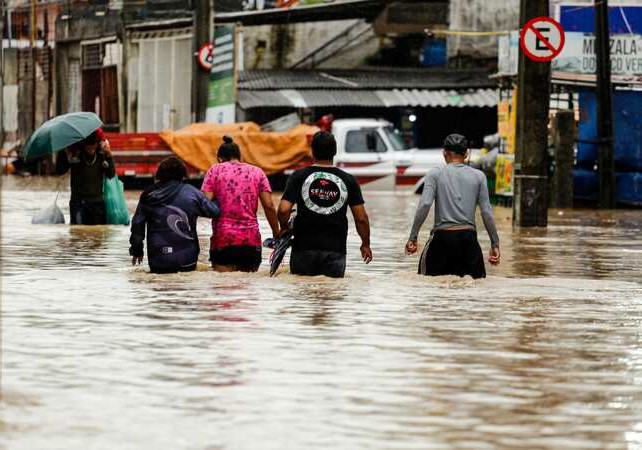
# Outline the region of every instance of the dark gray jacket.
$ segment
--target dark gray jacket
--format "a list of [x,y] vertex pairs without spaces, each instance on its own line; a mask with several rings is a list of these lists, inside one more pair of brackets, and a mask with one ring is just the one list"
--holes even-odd
[[175,181],[163,183],[157,183],[142,193],[131,225],[130,252],[132,256],[142,257],[146,228],[147,234],[148,262],[152,272],[168,272],[177,271],[195,265],[197,261],[200,250],[196,227],[198,216],[214,218],[220,215],[220,209],[214,201],[210,201],[202,192],[190,185]]

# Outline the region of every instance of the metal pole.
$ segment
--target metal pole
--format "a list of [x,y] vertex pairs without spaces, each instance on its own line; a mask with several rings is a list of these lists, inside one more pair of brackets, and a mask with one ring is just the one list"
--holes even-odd
[[[548,159],[547,155],[548,137],[548,122],[550,95],[550,62],[534,62],[520,50],[518,76],[515,150],[513,216],[513,225],[522,227],[547,226],[548,190]],[[520,24],[522,28],[532,18],[549,15],[549,0],[520,0]]]
[[598,149],[599,207],[605,209],[612,209],[615,205],[615,178],[613,136],[613,116],[612,95],[609,32],[608,0],[595,0],[595,29],[596,69],[597,125]]

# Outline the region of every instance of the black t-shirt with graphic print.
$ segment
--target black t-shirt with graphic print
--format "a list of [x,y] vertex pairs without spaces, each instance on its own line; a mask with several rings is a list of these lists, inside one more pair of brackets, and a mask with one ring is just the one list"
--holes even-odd
[[364,204],[360,187],[355,177],[335,167],[312,166],[296,171],[290,176],[283,195],[284,199],[296,205],[297,213],[294,223],[294,234],[293,249],[302,251],[307,250],[319,250],[332,251],[345,254],[348,229],[347,211],[348,207]]

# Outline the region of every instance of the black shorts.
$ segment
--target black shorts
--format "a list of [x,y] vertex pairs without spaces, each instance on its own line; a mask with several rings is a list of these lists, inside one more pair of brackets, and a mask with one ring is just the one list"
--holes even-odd
[[292,250],[290,258],[290,273],[298,275],[316,276],[321,275],[334,278],[343,278],[345,273],[346,263],[346,255],[341,253],[329,251],[315,250],[310,250],[298,251]]
[[259,269],[262,259],[260,246],[230,246],[211,250],[210,251],[210,262],[214,265],[218,265],[227,266],[243,272],[255,272]]
[[70,200],[69,207],[70,205],[70,223],[73,225],[102,225],[107,223],[105,205],[103,201],[97,201],[75,200]]
[[422,253],[419,264],[418,274],[434,276],[447,275],[457,275],[462,277],[468,275],[476,279],[486,277],[483,255],[477,239],[476,232],[472,230],[463,230],[441,231],[437,230],[433,235],[431,239],[426,245]]

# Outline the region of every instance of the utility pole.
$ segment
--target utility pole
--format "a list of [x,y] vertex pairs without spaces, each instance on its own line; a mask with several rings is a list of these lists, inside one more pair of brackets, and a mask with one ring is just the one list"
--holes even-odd
[[202,69],[198,63],[196,56],[201,46],[206,43],[211,42],[212,14],[213,9],[210,4],[210,0],[195,0],[196,6],[194,13],[194,20],[193,45],[194,55],[192,59],[193,63],[192,102],[192,115],[193,121],[202,122],[205,120],[208,96],[209,80],[210,73]]
[[610,38],[608,4],[608,0],[595,0],[595,27],[596,71],[597,125],[598,151],[599,208],[610,209],[615,207],[615,178],[613,136],[613,118],[610,49]]
[[[550,96],[550,62],[535,62],[529,58],[520,50],[517,95],[516,145],[515,162],[513,216],[513,225],[522,227],[547,226],[547,197],[548,183],[547,179],[548,169],[547,159],[548,133],[548,120]],[[549,16],[549,0],[520,0],[520,26],[524,27],[529,20],[541,16]]]
[[36,110],[37,94],[36,90],[37,86],[36,79],[37,52],[36,43],[37,35],[36,26],[37,22],[36,17],[36,0],[30,0],[30,33],[31,63],[31,108],[31,132],[35,131],[36,127]]
[[3,97],[4,89],[4,38],[5,16],[5,10],[4,6],[5,0],[0,0],[0,149],[2,149],[4,142],[4,95]]

